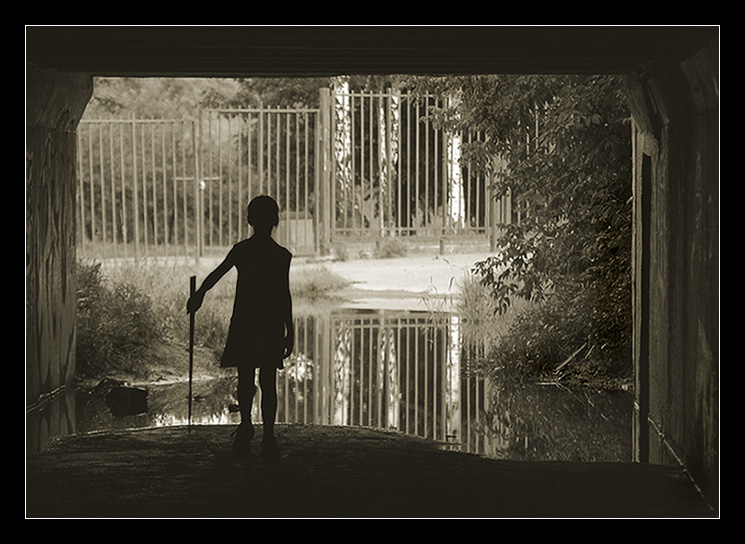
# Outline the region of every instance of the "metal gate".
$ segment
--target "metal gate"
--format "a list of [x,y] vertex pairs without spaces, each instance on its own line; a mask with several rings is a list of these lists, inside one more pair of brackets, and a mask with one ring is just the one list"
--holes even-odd
[[491,198],[488,176],[461,159],[461,149],[464,144],[477,141],[481,136],[474,132],[452,133],[436,126],[431,115],[432,109],[444,107],[444,99],[429,95],[410,95],[389,91],[382,93],[355,93],[342,88],[334,91],[331,98],[333,154],[332,161],[332,243],[379,237],[397,237],[410,240],[451,239],[458,237],[486,237],[497,223],[508,221],[506,202],[496,202]]
[[509,201],[495,202],[490,196],[488,178],[461,160],[460,147],[480,136],[472,133],[452,134],[433,126],[429,109],[442,106],[440,98],[395,93],[354,93],[340,87],[320,90],[320,109],[290,109],[268,108],[200,111],[191,119],[82,121],[78,130],[78,228],[81,248],[94,247],[97,255],[200,255],[223,251],[249,234],[245,208],[254,195],[269,194],[279,202],[282,216],[275,237],[295,254],[314,254],[355,241],[369,243],[390,237],[412,242],[463,237],[488,238],[497,223],[510,221]]

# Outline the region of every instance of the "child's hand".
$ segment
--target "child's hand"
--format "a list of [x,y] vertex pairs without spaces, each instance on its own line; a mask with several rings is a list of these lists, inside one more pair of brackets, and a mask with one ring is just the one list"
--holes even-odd
[[189,299],[187,302],[187,313],[190,314],[195,313],[202,306],[204,297],[203,293],[200,291],[196,291]]

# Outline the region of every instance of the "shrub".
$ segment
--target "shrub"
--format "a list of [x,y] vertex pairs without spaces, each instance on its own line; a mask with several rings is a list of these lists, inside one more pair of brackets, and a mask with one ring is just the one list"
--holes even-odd
[[515,318],[509,330],[493,347],[491,354],[494,370],[511,379],[534,379],[543,375],[552,374],[577,351],[577,356],[562,369],[561,378],[578,381],[623,379],[629,375],[630,365],[627,349],[628,342],[623,334],[614,340],[608,337],[598,311],[599,303],[591,290],[579,290],[570,293],[552,294],[539,303],[527,305]]
[[79,376],[98,377],[107,372],[132,368],[140,354],[163,336],[163,329],[155,315],[150,297],[145,294],[134,284],[125,282],[109,282],[104,279],[100,264],[79,261],[77,269],[78,287],[77,308],[77,355],[76,359]]

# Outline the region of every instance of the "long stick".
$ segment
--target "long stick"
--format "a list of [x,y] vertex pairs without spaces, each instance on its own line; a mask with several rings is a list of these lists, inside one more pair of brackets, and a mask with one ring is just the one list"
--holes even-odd
[[[189,386],[188,409],[188,432],[192,431],[191,430],[192,402],[192,384],[193,372],[194,350],[194,339],[195,317],[195,311],[191,311],[189,314],[190,321],[189,344]],[[196,276],[191,276],[190,281],[190,298],[194,295],[196,288]]]

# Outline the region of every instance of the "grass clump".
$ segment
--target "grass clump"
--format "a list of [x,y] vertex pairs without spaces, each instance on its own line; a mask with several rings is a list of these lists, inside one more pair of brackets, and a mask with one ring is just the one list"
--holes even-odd
[[79,262],[77,270],[78,285],[76,345],[77,351],[76,359],[78,374],[82,377],[95,377],[113,370],[127,370],[132,368],[142,353],[164,337],[164,328],[154,309],[151,298],[130,281],[110,282],[105,279],[100,264]]
[[408,250],[406,243],[396,238],[385,238],[377,244],[373,254],[374,257],[379,259],[403,257],[407,256]]
[[294,300],[300,302],[304,301],[311,302],[334,298],[338,292],[348,286],[349,282],[343,278],[332,272],[328,268],[322,266],[302,267],[295,269],[291,269],[290,284],[291,293]]

